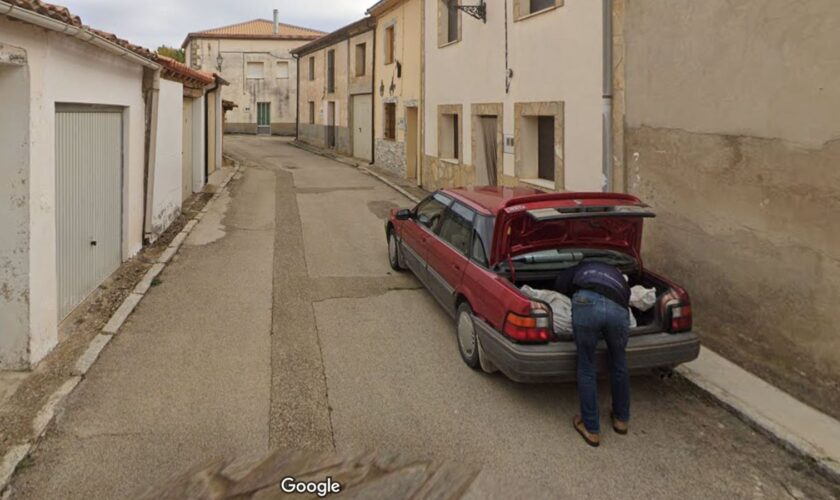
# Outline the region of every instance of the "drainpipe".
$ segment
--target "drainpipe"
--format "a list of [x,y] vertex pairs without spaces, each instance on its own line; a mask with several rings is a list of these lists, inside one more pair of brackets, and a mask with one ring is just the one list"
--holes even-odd
[[604,192],[610,192],[614,189],[613,174],[613,139],[612,135],[613,93],[613,26],[612,22],[613,0],[603,0],[603,85],[602,89],[603,103],[603,133],[602,148],[603,188]]
[[160,70],[159,65],[94,33],[83,27],[76,27],[26,9],[21,8],[0,0],[0,15],[5,15],[15,19],[73,37],[93,45],[115,55],[119,56],[153,70]]
[[[204,177],[204,185],[206,185],[209,178],[209,156],[210,158],[209,143],[210,126],[209,121],[209,94],[214,91],[219,87],[219,83],[216,78],[211,86],[205,87],[203,100],[204,102]],[[215,149],[212,154],[215,156]]]
[[372,101],[371,120],[371,160],[369,164],[374,165],[376,160],[375,143],[375,110],[376,108],[375,103],[376,81],[377,77],[376,72],[376,62],[377,48],[376,44],[377,38],[377,32],[376,28],[378,23],[374,25],[373,32],[373,37],[371,77],[371,97]]
[[154,187],[156,164],[156,146],[158,125],[159,105],[160,71],[152,71],[144,68],[143,87],[146,104],[145,170],[144,181],[145,204],[144,217],[144,237],[147,243],[153,243],[157,236],[153,234],[152,222],[154,195]]
[[297,81],[296,88],[296,127],[295,140],[299,141],[300,110],[300,101],[301,97],[300,82],[300,54],[292,54],[292,56],[296,61],[296,77]]

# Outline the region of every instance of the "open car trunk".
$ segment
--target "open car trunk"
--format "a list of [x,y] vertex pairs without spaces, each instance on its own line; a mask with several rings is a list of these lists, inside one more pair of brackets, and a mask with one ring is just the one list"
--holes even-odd
[[[630,309],[636,320],[637,326],[631,329],[630,336],[658,333],[666,331],[661,323],[663,315],[661,310],[662,298],[670,289],[668,285],[649,274],[643,272],[639,273],[628,274],[630,287],[638,285],[655,289],[657,299],[655,305],[646,312],[632,307]],[[512,283],[518,290],[525,285],[538,290],[553,290],[557,272],[555,272],[553,278],[549,272],[535,276],[529,273],[517,273]],[[560,340],[570,340],[561,335]],[[510,275],[506,278],[510,281]]]

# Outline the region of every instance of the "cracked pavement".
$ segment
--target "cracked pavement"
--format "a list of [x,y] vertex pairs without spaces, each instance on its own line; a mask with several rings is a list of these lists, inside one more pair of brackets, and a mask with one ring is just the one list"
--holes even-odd
[[[587,448],[569,424],[578,406],[573,385],[522,385],[467,369],[458,355],[452,322],[411,275],[393,272],[388,265],[383,224],[389,208],[412,205],[406,198],[357,169],[291,147],[284,138],[227,136],[225,151],[241,161],[246,169],[193,232],[180,253],[66,403],[27,467],[13,479],[13,498],[76,498],[129,497],[211,458],[261,454],[271,449],[351,452],[356,450],[395,451],[412,456],[479,465],[483,468],[468,498],[738,497],[783,498],[837,498],[838,488],[814,473],[811,466],[755,432],[682,379],[661,380],[653,376],[633,378],[633,420],[629,437],[605,433],[600,449]],[[608,387],[602,382],[602,410],[608,419]]]

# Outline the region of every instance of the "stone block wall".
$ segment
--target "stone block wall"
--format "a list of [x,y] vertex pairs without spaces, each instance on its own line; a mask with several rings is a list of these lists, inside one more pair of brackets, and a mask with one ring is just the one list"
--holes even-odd
[[405,144],[399,141],[380,139],[376,139],[375,144],[375,164],[392,171],[402,177],[406,177],[406,153]]

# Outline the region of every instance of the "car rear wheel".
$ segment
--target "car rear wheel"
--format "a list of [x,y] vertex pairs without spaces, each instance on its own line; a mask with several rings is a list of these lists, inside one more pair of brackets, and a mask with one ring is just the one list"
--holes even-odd
[[394,270],[403,272],[404,268],[401,262],[400,254],[398,244],[396,238],[394,234],[393,229],[389,229],[388,234],[388,249],[389,261],[390,265]]
[[458,344],[460,354],[464,362],[471,368],[478,369],[480,365],[478,343],[476,338],[474,322],[471,308],[469,304],[465,302],[459,306],[457,316],[457,324],[456,328]]

